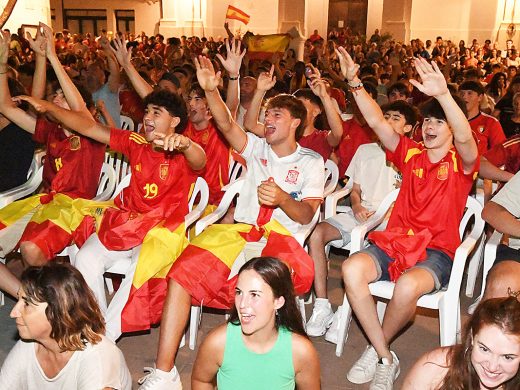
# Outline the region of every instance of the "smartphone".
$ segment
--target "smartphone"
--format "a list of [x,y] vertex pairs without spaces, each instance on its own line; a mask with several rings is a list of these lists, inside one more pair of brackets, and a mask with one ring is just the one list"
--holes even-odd
[[308,65],[305,69],[305,77],[308,79],[310,79],[313,74],[314,74],[313,69],[309,66]]

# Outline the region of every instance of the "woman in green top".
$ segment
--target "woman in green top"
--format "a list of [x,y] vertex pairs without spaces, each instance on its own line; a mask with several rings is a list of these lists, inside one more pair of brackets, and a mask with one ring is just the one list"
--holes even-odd
[[279,260],[269,257],[257,257],[248,262],[240,269],[235,292],[235,303],[228,322],[214,329],[203,342],[199,350],[192,374],[192,390],[214,389],[215,378],[219,390],[256,389],[283,390],[288,389],[311,390],[320,389],[320,372],[318,355],[312,344],[308,339],[303,326],[302,319],[297,307],[290,272],[287,266]]

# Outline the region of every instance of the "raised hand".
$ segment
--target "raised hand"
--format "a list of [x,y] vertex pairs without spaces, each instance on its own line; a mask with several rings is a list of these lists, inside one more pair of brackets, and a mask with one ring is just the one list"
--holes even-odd
[[230,76],[235,77],[239,75],[241,66],[242,60],[246,52],[244,48],[241,52],[241,42],[235,39],[231,40],[231,45],[229,44],[229,40],[227,39],[225,40],[227,55],[225,60],[222,55],[218,54],[216,55],[224,67]]
[[271,89],[275,85],[276,81],[276,76],[274,76],[274,65],[272,65],[270,71],[268,72],[261,72],[259,76],[258,75],[257,85],[257,89],[263,91],[267,91]]
[[107,37],[105,34],[101,35],[98,41],[99,44],[102,49],[106,51],[110,51],[110,42]]
[[343,75],[348,81],[352,81],[357,75],[359,69],[359,65],[355,63],[351,57],[346,50],[342,47],[338,47],[336,50],[336,55],[337,53],[340,63],[341,71]]
[[325,83],[321,78],[317,77],[313,77],[308,80],[307,79],[307,83],[314,94],[322,99],[328,96],[327,87]]
[[31,105],[38,113],[43,113],[47,112],[51,103],[45,100],[37,99],[33,97],[25,95],[20,95],[15,97],[14,98],[13,96],[12,101],[19,104],[23,101],[25,101]]
[[120,65],[124,68],[126,68],[131,65],[131,59],[132,53],[127,49],[126,45],[123,40],[117,37],[113,40],[115,49],[109,45],[110,48]]
[[430,65],[423,57],[414,59],[414,65],[422,81],[422,83],[416,80],[410,79],[409,82],[426,95],[433,96],[439,96],[450,92],[447,87],[446,79],[437,65],[433,60]]
[[210,60],[206,57],[199,55],[198,59],[196,58],[193,59],[196,67],[196,72],[198,81],[201,87],[207,92],[211,92],[217,89],[220,82],[221,75],[220,71],[216,73],[215,72],[213,65]]
[[39,29],[41,29],[46,43],[46,55],[49,56],[56,56],[56,54],[54,42],[54,35],[52,29],[44,23],[40,22],[39,25]]
[[[10,33],[5,31],[1,31],[0,36],[0,65],[6,65],[8,61],[10,48]],[[2,72],[4,71],[3,69]]]
[[31,34],[28,31],[26,34],[27,39],[32,50],[38,55],[44,57],[46,56],[46,50],[47,44],[45,36],[44,36],[41,28],[39,27],[37,30],[36,37],[33,39]]

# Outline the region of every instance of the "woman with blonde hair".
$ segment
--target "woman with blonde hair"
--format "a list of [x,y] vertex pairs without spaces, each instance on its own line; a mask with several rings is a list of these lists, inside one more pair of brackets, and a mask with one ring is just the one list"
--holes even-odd
[[482,390],[489,389],[516,390],[520,389],[520,303],[514,295],[506,298],[495,298],[486,300],[480,304],[466,326],[463,338],[463,343],[450,347],[439,348],[422,356],[412,369],[405,380],[402,390]]
[[0,371],[0,389],[53,390],[57,389],[70,390],[108,390],[112,389],[131,390],[131,378],[122,353],[112,342],[104,337],[105,326],[101,312],[93,295],[80,273],[70,265],[51,262],[41,267],[31,267],[25,270],[21,279],[21,286],[18,292],[18,301],[11,312],[11,317],[15,320],[21,340],[17,342],[7,357]]

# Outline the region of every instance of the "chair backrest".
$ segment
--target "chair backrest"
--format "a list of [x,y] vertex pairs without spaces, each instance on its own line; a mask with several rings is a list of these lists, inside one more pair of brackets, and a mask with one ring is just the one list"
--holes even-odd
[[232,157],[230,158],[229,179],[229,183],[232,183],[245,174],[247,168],[244,166],[238,161]]
[[123,189],[129,186],[131,178],[131,173],[129,173],[123,177],[119,182],[116,187],[114,193],[113,191],[112,199],[113,199],[121,193]]
[[126,116],[121,115],[120,118],[120,122],[121,129],[125,130],[134,131],[134,123],[132,119]]
[[108,163],[104,162],[102,168],[96,197],[93,199],[99,201],[104,201],[110,199],[113,193],[116,186],[116,175],[114,169]]
[[485,223],[481,216],[482,210],[483,208],[479,201],[471,196],[468,196],[466,204],[466,209],[459,226],[459,233],[462,243],[456,250],[454,261],[451,272],[447,293],[454,296],[459,294],[466,262],[470,252],[471,252],[481,236],[483,234]]
[[112,166],[115,172],[116,182],[116,186],[120,183],[126,175],[130,173],[130,167],[128,163],[128,159],[121,153],[115,152],[110,150],[106,152],[105,162]]
[[330,195],[336,188],[339,178],[339,170],[337,165],[330,159],[325,162],[325,178],[324,197]]

